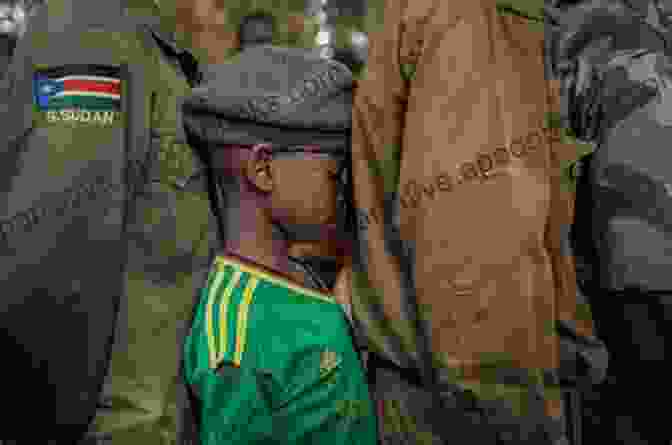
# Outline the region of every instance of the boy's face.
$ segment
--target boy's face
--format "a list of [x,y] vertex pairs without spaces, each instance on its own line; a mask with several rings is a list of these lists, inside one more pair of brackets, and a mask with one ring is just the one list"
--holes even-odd
[[273,189],[270,195],[270,204],[273,215],[280,223],[296,227],[307,226],[323,226],[336,225],[338,216],[337,201],[339,189],[339,175],[342,162],[322,155],[308,154],[292,155],[274,155],[271,165],[273,179]]
[[264,145],[242,147],[243,151],[230,149],[226,153],[240,153],[244,159],[237,160],[231,159],[230,165],[241,163],[242,173],[246,180],[264,199],[258,203],[264,208],[272,222],[281,226],[287,231],[291,241],[304,241],[309,242],[341,239],[341,231],[344,227],[347,206],[345,200],[346,158],[321,152],[319,147],[273,147]]

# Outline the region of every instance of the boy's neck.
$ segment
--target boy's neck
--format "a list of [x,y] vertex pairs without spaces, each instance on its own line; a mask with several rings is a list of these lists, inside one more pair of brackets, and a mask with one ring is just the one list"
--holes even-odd
[[224,253],[236,257],[242,261],[256,265],[285,276],[299,283],[303,283],[303,277],[298,275],[290,265],[289,258],[289,242],[281,231],[272,224],[263,210],[258,208],[247,208],[243,199],[238,210],[239,214],[238,224],[229,225],[230,232],[226,236]]
[[261,248],[258,243],[254,246],[250,246],[243,242],[232,245],[228,242],[223,254],[232,256],[239,260],[252,265],[260,266],[271,271],[287,276],[291,276],[289,268],[289,261],[287,255],[273,253]]
[[234,255],[244,260],[284,274],[289,270],[288,261],[288,243],[275,239],[264,239],[263,235],[258,238],[249,238],[242,233],[238,235],[240,239],[234,240],[230,238],[226,241],[225,253]]

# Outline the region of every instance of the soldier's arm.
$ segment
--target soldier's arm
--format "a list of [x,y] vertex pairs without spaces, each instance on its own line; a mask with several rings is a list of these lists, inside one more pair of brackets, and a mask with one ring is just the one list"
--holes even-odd
[[[557,328],[560,338],[560,374],[570,380],[583,374],[598,381],[605,377],[608,355],[604,344],[595,337],[594,323],[588,298],[577,284],[576,261],[570,239],[570,228],[574,218],[576,189],[575,179],[571,174],[571,167],[578,159],[587,154],[589,149],[587,145],[578,143],[565,135],[558,129],[552,142],[551,159],[552,164],[551,183],[550,216],[546,237],[551,258],[558,297],[557,304]],[[549,80],[549,102],[552,109],[560,109],[557,81]],[[580,369],[587,364],[589,369]]]
[[192,244],[181,246],[203,258],[203,267],[207,267],[207,258],[210,247],[214,247],[214,225],[208,201],[205,166],[196,149],[188,144],[182,121],[181,105],[183,98],[189,94],[189,88],[186,80],[179,71],[179,67],[170,64],[159,54],[155,79],[155,91],[152,97],[151,124],[151,152],[149,159],[150,180],[161,185],[166,192],[175,193],[178,231],[175,235],[180,237]]
[[[415,350],[412,338],[414,330],[403,314],[405,309],[402,305],[399,250],[392,252],[378,246],[400,245],[395,239],[388,243],[386,238],[397,233],[389,231],[390,223],[384,212],[384,200],[396,193],[398,186],[404,122],[406,112],[407,84],[402,74],[412,72],[412,66],[403,64],[400,57],[400,36],[402,25],[402,12],[408,2],[376,0],[367,18],[370,41],[368,63],[356,87],[353,103],[352,138],[352,164],[354,183],[354,204],[357,214],[357,226],[361,237],[368,240],[368,264],[364,265],[366,270],[355,270],[352,276],[353,295],[352,300],[355,318],[361,318],[364,324],[370,323],[364,300],[376,300],[384,309],[384,317],[392,322],[399,339],[409,351]],[[377,349],[388,340],[385,336],[395,336],[392,331],[376,337],[376,330],[369,330],[367,335]]]

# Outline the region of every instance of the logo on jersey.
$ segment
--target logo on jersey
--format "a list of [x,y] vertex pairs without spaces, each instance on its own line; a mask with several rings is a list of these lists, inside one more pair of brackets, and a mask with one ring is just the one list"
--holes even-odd
[[112,124],[119,119],[121,108],[122,86],[120,68],[111,66],[91,65],[68,65],[57,67],[52,67],[36,70],[34,78],[34,99],[35,105],[38,110],[46,113],[47,122],[61,122],[65,121],[106,125]]
[[331,377],[335,377],[334,371],[339,367],[341,363],[341,359],[337,353],[333,351],[329,350],[325,350],[321,353],[320,362],[320,378]]

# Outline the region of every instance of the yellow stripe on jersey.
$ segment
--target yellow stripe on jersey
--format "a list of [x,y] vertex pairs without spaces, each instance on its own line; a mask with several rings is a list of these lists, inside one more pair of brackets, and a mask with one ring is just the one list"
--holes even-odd
[[333,297],[325,293],[321,293],[301,286],[290,281],[282,277],[263,270],[250,265],[244,264],[234,259],[223,256],[217,256],[215,259],[215,265],[221,270],[228,266],[240,270],[258,278],[286,288],[302,295],[312,297],[328,303],[337,304]]
[[242,360],[242,356],[245,348],[249,309],[253,299],[254,293],[259,281],[256,277],[250,276],[248,283],[244,292],[244,295],[239,308],[236,331],[236,346],[234,358],[234,363],[236,366],[240,366]]
[[216,357],[215,344],[212,323],[212,308],[224,277],[224,273],[220,273],[215,277],[214,281],[208,291],[207,305],[206,306],[205,320],[206,338],[208,343],[209,361],[210,367],[213,369]]
[[227,351],[228,337],[228,331],[227,327],[228,323],[228,309],[233,292],[240,282],[243,272],[239,271],[235,271],[234,275],[228,285],[224,293],[220,302],[219,331],[220,344],[221,346],[219,353],[216,357],[215,368],[221,363]]
[[[223,293],[222,299],[219,304],[220,313],[219,320],[218,332],[220,340],[220,347],[218,352],[215,348],[216,341],[213,333],[212,318],[211,314],[212,306],[210,303],[214,301],[216,293],[208,297],[211,298],[207,309],[210,313],[206,313],[206,321],[208,328],[208,340],[210,355],[210,365],[211,369],[216,369],[222,361],[225,354],[228,336],[227,327],[227,311],[232,293],[238,285],[242,275],[242,271],[236,270]],[[223,278],[224,274],[220,273],[219,279]]]

